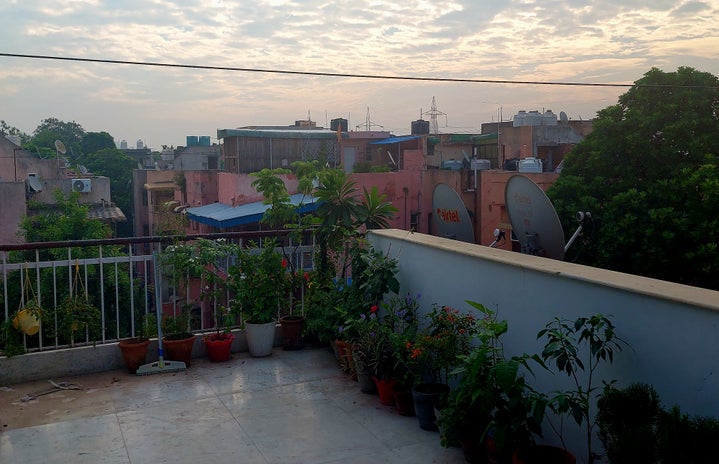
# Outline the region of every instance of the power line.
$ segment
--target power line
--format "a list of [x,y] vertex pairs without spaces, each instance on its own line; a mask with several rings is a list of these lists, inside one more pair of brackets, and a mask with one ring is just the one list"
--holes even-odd
[[294,71],[289,70],[217,66],[136,61],[88,58],[61,56],[7,53],[0,52],[0,56],[14,58],[20,58],[108,64],[113,64],[173,68],[227,71],[312,76],[352,78],[384,80],[393,80],[439,82],[470,83],[528,85],[607,87],[625,87],[684,88],[711,89],[719,89],[715,86],[691,86],[652,84],[591,83],[573,82],[533,81],[492,79],[452,78],[420,77],[326,72]]

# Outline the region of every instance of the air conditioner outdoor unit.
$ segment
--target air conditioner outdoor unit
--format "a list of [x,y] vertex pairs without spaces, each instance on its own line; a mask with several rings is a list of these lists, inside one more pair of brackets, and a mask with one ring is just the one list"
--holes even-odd
[[91,179],[72,179],[72,189],[74,192],[87,193],[91,192]]

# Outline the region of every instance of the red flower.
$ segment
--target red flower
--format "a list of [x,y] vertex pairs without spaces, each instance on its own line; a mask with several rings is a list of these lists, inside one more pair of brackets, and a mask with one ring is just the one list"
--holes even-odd
[[373,305],[370,310],[371,313],[376,313],[378,309],[378,306],[377,305]]
[[310,279],[309,272],[305,271],[303,276],[305,280],[305,281],[309,281]]
[[282,258],[282,260],[281,264],[283,269],[286,269],[288,265],[288,263],[286,259],[284,258]]

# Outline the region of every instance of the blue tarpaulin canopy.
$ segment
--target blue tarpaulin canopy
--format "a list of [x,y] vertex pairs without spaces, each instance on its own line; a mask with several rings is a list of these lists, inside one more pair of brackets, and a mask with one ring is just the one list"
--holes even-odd
[[404,136],[392,137],[385,139],[369,142],[369,144],[374,145],[379,145],[399,143],[407,141],[419,139],[421,137],[413,134],[409,136]]
[[[261,202],[257,202],[236,206],[229,206],[220,202],[186,209],[186,213],[189,219],[221,229],[258,222],[263,217],[264,213],[271,206]],[[318,198],[301,194],[295,194],[290,197],[291,204],[296,205],[298,214],[303,214],[314,211],[318,205]]]

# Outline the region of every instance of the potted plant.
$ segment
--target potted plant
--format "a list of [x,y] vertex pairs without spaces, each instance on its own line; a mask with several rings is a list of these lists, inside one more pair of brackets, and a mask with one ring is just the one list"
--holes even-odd
[[138,368],[145,363],[147,353],[150,342],[150,337],[157,331],[155,319],[152,315],[146,314],[140,318],[141,327],[137,337],[126,338],[119,341],[118,346],[121,352],[125,366],[130,374],[135,374]]
[[189,309],[185,304],[181,310],[176,315],[163,315],[162,321],[163,343],[163,348],[166,354],[166,359],[174,361],[179,361],[184,362],[186,367],[191,367],[192,354],[196,337],[191,331]]
[[[536,339],[545,338],[546,342],[541,354],[544,363],[553,363],[557,370],[566,374],[574,383],[574,389],[563,391],[556,391],[547,399],[549,407],[559,420],[558,426],[549,415],[546,420],[561,440],[563,448],[552,452],[568,455],[563,437],[563,420],[565,415],[570,415],[580,427],[584,426],[587,450],[587,462],[591,464],[598,457],[592,450],[593,433],[595,422],[592,405],[597,400],[598,394],[594,375],[597,368],[604,361],[613,362],[615,352],[621,351],[624,341],[616,335],[614,325],[608,316],[600,314],[589,317],[579,317],[574,322],[556,318],[539,331]],[[532,451],[521,450],[519,454],[531,454]],[[561,458],[567,461],[574,460],[574,456]],[[519,462],[532,463],[532,459],[525,459]]]
[[462,356],[468,355],[471,351],[472,342],[477,332],[477,319],[472,313],[463,313],[452,307],[433,304],[433,308],[428,315],[429,323],[418,335],[415,343],[406,346],[411,358],[416,361],[417,377],[421,381],[413,386],[413,395],[415,412],[421,428],[427,430],[437,430],[435,408],[443,405],[449,392],[449,380],[453,371],[462,363]]
[[230,358],[232,345],[235,337],[231,332],[231,328],[234,318],[229,308],[220,305],[218,312],[219,318],[216,323],[216,327],[215,331],[202,337],[210,361],[215,362],[219,362],[226,361]]
[[72,294],[67,296],[58,307],[58,327],[59,333],[72,346],[74,346],[77,334],[85,337],[94,342],[99,337],[101,329],[101,317],[99,309],[90,303],[88,297],[83,292],[79,293],[76,291]]
[[599,437],[603,445],[610,463],[622,463],[651,464],[659,462],[659,449],[660,445],[659,432],[663,412],[657,392],[650,385],[642,383],[634,383],[622,389],[617,389],[611,386],[606,387],[597,402],[597,412],[596,423]]
[[499,337],[508,331],[507,321],[498,321],[495,313],[479,303],[468,301],[466,302],[485,315],[477,323],[477,342],[469,355],[462,355],[462,365],[453,372],[460,377],[458,384],[450,393],[446,404],[438,418],[438,425],[442,431],[441,442],[443,446],[453,445],[455,441],[461,444],[468,462],[485,462],[489,459],[507,463],[515,449],[527,446],[531,441],[533,433],[541,435],[541,423],[543,418],[545,402],[535,400],[530,385],[526,382],[524,371],[531,373],[528,363],[529,355],[505,358]]
[[376,373],[378,357],[378,351],[380,347],[380,323],[377,316],[378,307],[374,304],[367,313],[360,314],[359,317],[348,320],[345,325],[345,331],[349,336],[351,353],[361,391],[365,393],[377,393],[376,383],[373,379]]
[[276,242],[273,240],[265,240],[260,248],[241,249],[237,255],[236,263],[230,270],[228,277],[228,284],[234,293],[235,304],[233,310],[243,316],[248,346],[251,356],[258,357],[271,355],[274,342],[277,316],[286,296],[286,263],[283,259],[282,254],[275,250]]

